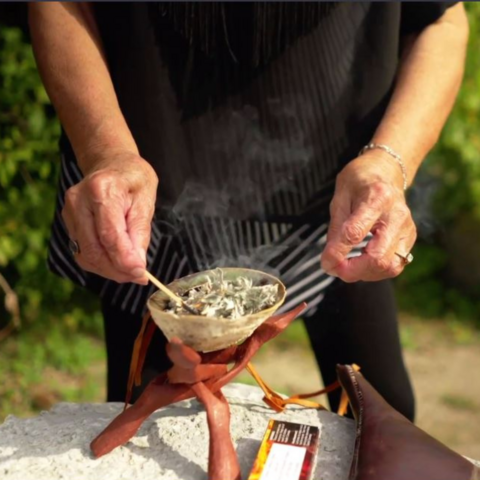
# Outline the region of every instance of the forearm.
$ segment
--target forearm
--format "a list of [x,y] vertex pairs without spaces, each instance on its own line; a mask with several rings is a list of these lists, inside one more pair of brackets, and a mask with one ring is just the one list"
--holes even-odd
[[468,34],[468,24],[463,5],[460,4],[451,8],[435,23],[423,30],[409,46],[402,59],[394,93],[385,115],[372,140],[375,143],[388,145],[401,155],[407,171],[408,184],[411,184],[419,166],[429,151],[435,144],[453,106],[463,75]]
[[137,147],[121,112],[110,76],[90,5],[85,3],[53,2],[32,2],[29,6],[29,19],[34,51],[40,73],[47,91],[71,142],[81,169],[85,174],[95,168],[97,160],[106,151],[127,151],[138,153]]

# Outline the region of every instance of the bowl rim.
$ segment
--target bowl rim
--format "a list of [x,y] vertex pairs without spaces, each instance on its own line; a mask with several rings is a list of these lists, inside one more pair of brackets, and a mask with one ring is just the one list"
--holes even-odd
[[[260,270],[252,269],[241,267],[216,267],[218,268],[205,270],[187,275],[188,276],[181,277],[166,285],[170,288],[174,284],[180,281],[188,280],[189,278],[197,276],[219,269],[226,271],[239,270],[249,272],[254,272],[268,278],[273,280],[275,284],[279,285],[280,289],[280,299],[272,306],[257,312],[253,314],[245,315],[234,320],[236,322],[253,317],[269,315],[273,314],[284,303],[286,296],[286,287],[280,279],[272,275]],[[188,313],[179,315],[177,314],[157,309],[157,313],[173,319],[185,319],[194,321],[201,320],[207,320],[210,322],[219,322],[223,323],[230,320],[224,318],[199,315],[193,315]],[[159,290],[157,290],[148,297],[147,302],[147,306],[154,321],[155,319],[151,307],[153,304],[153,297],[158,296],[167,298],[166,294]],[[179,291],[172,289],[176,294]]]

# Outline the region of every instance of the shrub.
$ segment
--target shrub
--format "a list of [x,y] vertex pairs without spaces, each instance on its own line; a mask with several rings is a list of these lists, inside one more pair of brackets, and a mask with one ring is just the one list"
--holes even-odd
[[[19,28],[0,26],[0,127],[0,267],[3,274],[19,297],[22,318],[25,327],[39,321],[46,328],[49,322],[61,322],[70,329],[85,328],[101,333],[98,316],[93,315],[97,302],[69,282],[61,280],[47,271],[46,256],[50,225],[53,217],[59,163],[58,142],[60,127],[37,72],[31,47]],[[82,297],[81,304],[74,300]]]

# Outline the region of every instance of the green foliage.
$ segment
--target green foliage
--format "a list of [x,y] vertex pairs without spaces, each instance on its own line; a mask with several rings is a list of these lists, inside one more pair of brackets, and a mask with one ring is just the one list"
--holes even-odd
[[[102,337],[102,323],[95,299],[69,282],[58,278],[47,270],[46,262],[47,246],[51,222],[53,218],[59,162],[58,140],[60,131],[59,125],[37,72],[32,50],[20,29],[0,26],[0,271],[18,296],[21,310],[22,330],[4,340],[0,346],[0,378],[4,379],[0,387],[0,420],[8,413],[23,414],[48,407],[56,401],[63,399],[74,401],[98,399],[104,384],[102,368],[100,381],[92,382],[92,375],[85,374],[91,366],[104,361],[104,349],[101,342],[91,340],[91,335]],[[0,328],[8,322],[7,313],[0,307]]]
[[275,339],[275,344],[278,349],[292,345],[303,348],[307,349],[310,347],[310,343],[307,331],[305,327],[304,322],[299,319],[295,321],[283,332]]
[[2,342],[0,350],[0,410],[0,424],[8,414],[24,416],[48,408],[59,400],[79,402],[88,401],[103,401],[105,388],[105,351],[103,343],[81,332],[68,332],[62,324],[52,324],[45,328],[39,323],[22,330],[18,336],[11,336]]
[[421,312],[424,316],[433,318],[442,316],[444,309],[444,304],[443,293],[444,287],[439,274],[443,269],[446,261],[444,250],[431,245],[422,245],[420,244],[415,247],[414,252],[415,260],[396,281],[397,290],[401,292],[399,299],[400,308],[408,311]]
[[432,175],[438,178],[441,186],[438,191],[435,206],[436,217],[445,224],[453,223],[460,213],[469,213],[475,221],[480,221],[480,163],[479,159],[480,143],[480,5],[475,2],[465,2],[470,25],[470,36],[466,67],[464,80],[454,108],[444,129],[440,141],[426,162],[426,170]]
[[[462,255],[472,259],[472,269],[480,260],[480,251],[477,245],[467,251],[451,245],[447,255],[448,233],[453,230],[464,235],[475,235],[480,229],[480,57],[480,4],[473,2],[465,2],[470,25],[470,36],[464,80],[454,108],[437,145],[426,161],[422,169],[424,175],[435,178],[438,186],[433,200],[432,213],[437,231],[435,243],[427,244],[420,242],[414,249],[415,260],[397,280],[397,289],[401,308],[424,317],[456,318],[473,322],[480,326],[480,286],[461,285],[458,278],[452,279],[447,260],[448,254],[453,259]],[[470,297],[465,294],[466,290],[470,290]],[[473,242],[462,242],[466,246]]]
[[[32,50],[19,29],[0,26],[0,145],[0,268],[4,276],[18,295],[24,327],[39,322],[46,326],[55,323],[63,324],[67,330],[75,331],[80,327],[101,335],[101,323],[98,315],[94,314],[96,303],[85,293],[74,287],[71,283],[57,278],[46,270],[47,241],[54,210],[57,177],[59,170],[58,140],[60,131],[59,125],[37,72]],[[83,299],[81,303],[73,300],[79,297]],[[6,320],[0,316],[0,326]]]
[[470,297],[458,288],[451,285],[446,278],[448,274],[447,263],[447,254],[441,247],[429,244],[418,243],[413,250],[415,261],[405,269],[404,273],[396,279],[396,289],[399,306],[402,311],[413,313],[424,318],[442,318],[449,322],[454,322],[460,320],[469,322],[480,326],[480,299],[474,296]]

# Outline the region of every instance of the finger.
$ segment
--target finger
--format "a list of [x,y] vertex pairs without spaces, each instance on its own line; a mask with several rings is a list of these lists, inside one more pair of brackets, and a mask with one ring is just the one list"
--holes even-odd
[[[402,254],[410,252],[416,240],[416,230],[413,225],[409,225],[390,245],[386,251],[382,245],[389,241],[381,238],[381,231],[376,231],[373,238],[369,243],[360,256],[347,259],[337,269],[338,276],[343,280],[347,282],[364,281],[377,281],[398,276],[403,270],[405,266],[404,261],[395,253],[397,252]],[[370,242],[374,242],[374,246],[370,247]]]
[[146,253],[150,243],[151,231],[151,224],[154,211],[154,201],[150,202],[150,205],[137,197],[134,201],[128,212],[126,221],[127,225],[127,231],[134,248],[139,254],[146,266]]
[[337,266],[344,262],[351,250],[363,240],[368,234],[382,213],[382,206],[379,202],[365,201],[360,203],[356,209],[346,217],[345,213],[346,205],[339,206],[337,210],[333,209],[331,223],[329,229],[329,236],[327,236],[327,243],[322,254],[322,267],[327,273],[338,275],[336,271]]
[[406,205],[401,205],[393,210],[382,218],[372,229],[373,237],[368,243],[364,251],[374,258],[380,259],[392,255],[400,242],[405,238],[408,238],[412,232],[416,231],[414,223],[410,211]]
[[100,242],[108,256],[111,262],[118,271],[136,278],[144,276],[146,266],[143,260],[135,249],[128,234],[125,215],[126,210],[122,204],[115,200],[104,203],[95,203],[93,207],[93,213],[96,231]]
[[81,228],[75,228],[75,237],[80,247],[80,253],[75,256],[75,260],[83,269],[99,275],[103,277],[111,279],[119,283],[124,283],[138,280],[137,278],[129,274],[119,271],[111,261],[104,248],[101,244],[96,233],[96,228],[94,218],[91,212],[86,209],[80,209],[78,218],[81,218]]
[[64,207],[62,211],[62,216],[70,238],[78,242],[80,249],[80,253],[75,256],[76,262],[85,270],[113,280],[119,283],[131,282],[142,283],[146,283],[142,276],[141,280],[119,271],[111,262],[107,253],[99,241],[94,222],[92,212],[80,200],[79,192],[77,187],[73,187],[66,192]]

